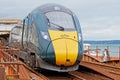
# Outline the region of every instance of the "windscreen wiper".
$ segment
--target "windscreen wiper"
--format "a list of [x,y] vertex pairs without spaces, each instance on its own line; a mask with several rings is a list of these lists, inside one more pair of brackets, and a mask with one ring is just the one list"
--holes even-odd
[[[64,31],[64,28],[61,26],[57,24],[50,22],[48,22],[54,26],[52,27],[54,27],[62,31]],[[51,26],[51,25],[50,24],[50,26]]]

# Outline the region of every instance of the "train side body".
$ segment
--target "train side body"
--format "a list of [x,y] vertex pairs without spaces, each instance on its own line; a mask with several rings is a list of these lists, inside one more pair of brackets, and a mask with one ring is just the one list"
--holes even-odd
[[[47,4],[37,8],[30,13],[23,21],[23,26],[21,30],[22,33],[20,34],[21,36],[21,40],[19,40],[21,46],[22,56],[24,55],[24,57],[23,57],[26,63],[27,63],[33,67],[39,67],[45,69],[62,72],[65,72],[77,70],[82,57],[83,49],[82,34],[79,22],[75,14],[68,9],[62,6],[55,4]],[[12,41],[10,41],[12,43],[13,45]],[[14,39],[10,39],[12,40]],[[12,34],[12,31],[11,32]]]

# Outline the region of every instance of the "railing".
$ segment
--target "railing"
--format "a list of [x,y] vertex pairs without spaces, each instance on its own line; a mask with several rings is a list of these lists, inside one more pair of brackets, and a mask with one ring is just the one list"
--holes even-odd
[[0,66],[6,69],[5,70],[6,79],[12,78],[12,79],[16,78],[14,79],[19,78],[19,65],[22,65],[19,63],[20,49],[11,48],[7,46],[3,46],[1,47],[0,48],[0,55],[1,53],[0,62]]
[[[120,67],[120,46],[99,46],[95,45],[97,46],[92,47],[94,46],[89,46],[88,45],[87,50],[86,49],[83,57],[83,61],[92,62],[100,62],[112,65]],[[107,51],[107,55],[105,55],[104,51],[105,53],[105,48]]]

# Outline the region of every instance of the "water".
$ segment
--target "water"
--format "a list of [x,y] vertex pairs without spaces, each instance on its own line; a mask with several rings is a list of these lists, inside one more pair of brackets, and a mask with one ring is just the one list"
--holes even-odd
[[[98,49],[99,53],[103,53],[104,49],[107,49],[108,48],[109,52],[109,55],[113,57],[119,57],[119,50],[120,44],[90,44],[90,48],[91,50],[95,50],[97,45],[98,47],[99,51]],[[108,46],[108,47],[107,47],[107,46]]]

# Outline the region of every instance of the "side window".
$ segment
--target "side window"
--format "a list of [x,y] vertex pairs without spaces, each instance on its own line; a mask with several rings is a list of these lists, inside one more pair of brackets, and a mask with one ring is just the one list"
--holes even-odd
[[30,36],[30,41],[36,46],[38,46],[38,40],[37,31],[35,30],[37,30],[34,23],[32,23],[31,31]]

